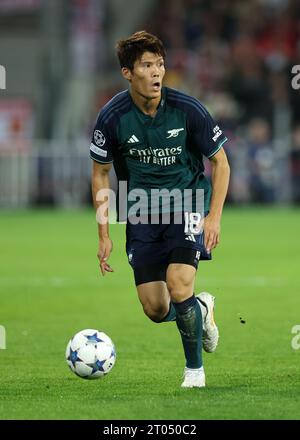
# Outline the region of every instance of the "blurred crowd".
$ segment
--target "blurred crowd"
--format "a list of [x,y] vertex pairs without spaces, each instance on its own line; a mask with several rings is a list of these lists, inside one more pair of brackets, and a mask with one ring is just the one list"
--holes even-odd
[[[159,0],[149,21],[145,23],[146,29],[160,36],[167,49],[167,71],[166,84],[182,90],[199,98],[205,104],[227,133],[230,140],[227,150],[231,162],[232,172],[230,199],[234,202],[250,201],[268,203],[282,198],[300,202],[300,90],[292,87],[292,66],[300,64],[300,1],[282,0]],[[282,184],[287,186],[288,195],[282,191]]]
[[[225,147],[231,164],[231,180],[228,199],[233,203],[247,203],[300,202],[300,0],[143,0],[128,0],[127,10],[121,7],[121,0],[71,0],[67,2],[36,0],[0,0],[0,61],[7,69],[7,90],[1,90],[0,113],[0,184],[2,193],[8,195],[0,199],[0,205],[31,201],[32,190],[27,190],[22,179],[26,179],[28,188],[38,188],[37,202],[67,203],[55,189],[59,181],[65,195],[70,194],[69,203],[74,203],[74,194],[78,195],[78,182],[85,181],[88,188],[90,177],[90,162],[86,151],[98,111],[114,94],[127,87],[119,72],[119,67],[113,48],[117,38],[125,37],[138,30],[145,29],[161,38],[167,50],[165,84],[199,98],[225,132],[229,140]],[[13,156],[19,152],[28,157],[26,167],[17,163]],[[16,198],[16,186],[27,195]],[[84,189],[79,199],[84,200],[88,191]],[[72,150],[72,163],[68,149]]]

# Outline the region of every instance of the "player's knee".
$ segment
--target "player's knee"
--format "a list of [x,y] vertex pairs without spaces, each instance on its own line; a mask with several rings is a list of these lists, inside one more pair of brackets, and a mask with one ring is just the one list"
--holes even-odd
[[154,305],[147,303],[149,304],[143,304],[143,309],[146,316],[154,322],[158,323],[162,321],[163,318],[167,315],[168,311],[163,305]]
[[186,297],[192,294],[192,290],[193,281],[190,276],[186,276],[186,274],[182,273],[174,273],[167,277],[167,287],[169,291],[170,295],[173,301],[180,302],[186,299]]

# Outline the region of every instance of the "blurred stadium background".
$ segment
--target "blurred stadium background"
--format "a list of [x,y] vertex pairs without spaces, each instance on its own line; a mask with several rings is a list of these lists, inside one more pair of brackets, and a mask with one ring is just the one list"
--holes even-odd
[[121,78],[114,50],[116,40],[142,28],[160,36],[167,48],[167,74],[165,83],[200,98],[222,126],[230,139],[227,149],[232,169],[232,175],[228,201],[232,203],[279,203],[298,204],[300,199],[300,91],[292,87],[292,66],[300,64],[300,3],[296,0],[146,0],[127,0],[125,8],[123,0],[0,0],[0,63],[6,70],[6,90],[0,90],[0,208],[37,207],[43,205],[62,207],[86,206],[90,204],[90,163],[88,152],[91,131],[99,109],[113,94],[127,87]]

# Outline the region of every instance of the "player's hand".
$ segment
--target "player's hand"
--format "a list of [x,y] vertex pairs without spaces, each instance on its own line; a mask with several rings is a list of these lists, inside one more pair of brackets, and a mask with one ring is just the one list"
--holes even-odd
[[213,217],[209,214],[205,217],[204,222],[204,244],[207,251],[209,253],[219,244],[220,238],[220,219],[218,218]]
[[99,240],[99,249],[97,255],[97,256],[99,260],[99,264],[102,275],[104,276],[106,272],[113,272],[113,270],[107,262],[112,250],[112,243],[111,238],[107,237]]

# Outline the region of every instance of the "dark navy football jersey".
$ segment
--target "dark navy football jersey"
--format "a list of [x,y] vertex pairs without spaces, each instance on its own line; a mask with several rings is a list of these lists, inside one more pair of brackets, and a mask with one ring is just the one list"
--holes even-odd
[[161,100],[155,118],[144,114],[134,103],[128,90],[122,92],[113,97],[100,111],[93,133],[92,141],[90,147],[90,155],[93,160],[104,164],[113,162],[118,180],[128,181],[128,192],[140,189],[150,195],[151,190],[158,190],[167,189],[168,191],[189,189],[193,191],[193,198],[196,189],[202,189],[204,194],[204,210],[208,212],[211,191],[210,184],[204,175],[203,156],[210,158],[220,150],[227,139],[220,128],[200,101],[176,90],[163,86]]

